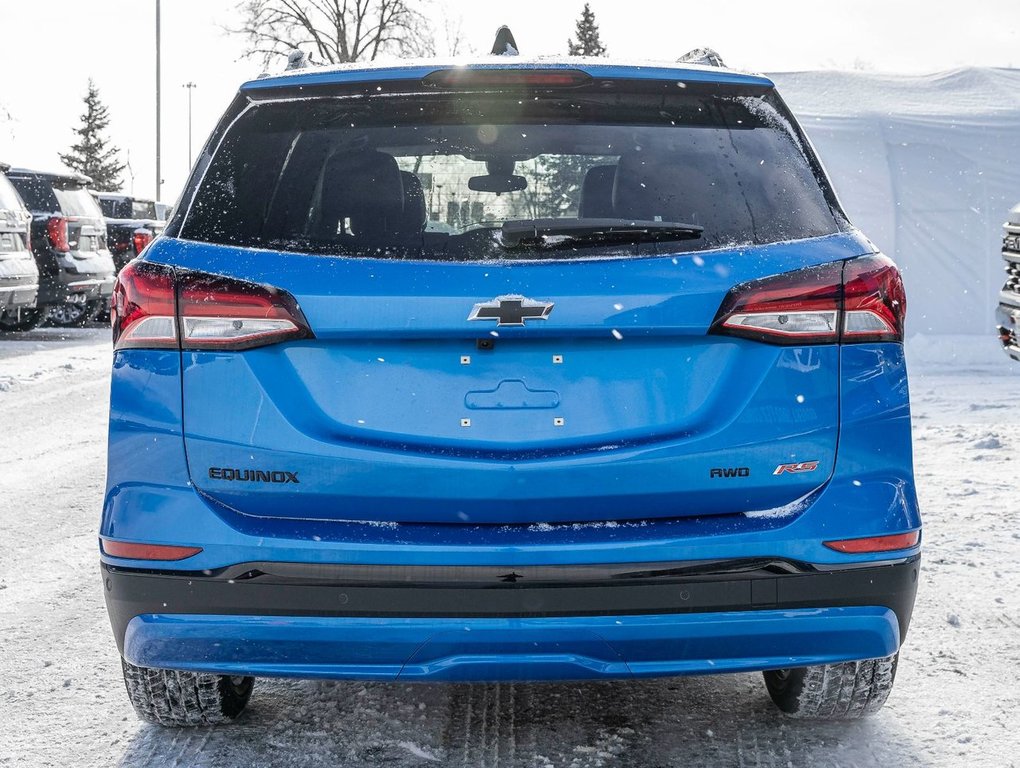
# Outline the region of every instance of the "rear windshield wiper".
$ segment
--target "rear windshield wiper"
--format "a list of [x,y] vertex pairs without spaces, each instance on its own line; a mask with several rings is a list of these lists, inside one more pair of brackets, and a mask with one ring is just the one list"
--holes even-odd
[[637,220],[617,218],[591,218],[569,219],[546,218],[538,219],[505,221],[501,227],[499,242],[506,249],[529,247],[549,248],[608,243],[630,243],[696,239],[701,237],[703,230],[701,226],[677,222]]

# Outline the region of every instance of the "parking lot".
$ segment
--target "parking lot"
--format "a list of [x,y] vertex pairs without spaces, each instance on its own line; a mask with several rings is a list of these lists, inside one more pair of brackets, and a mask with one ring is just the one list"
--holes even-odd
[[1016,503],[1016,418],[1012,406],[1020,371],[984,339],[958,340],[962,357],[943,357],[949,345],[914,344],[911,349],[917,476],[926,525],[923,578],[896,688],[886,708],[871,720],[843,725],[790,721],[773,710],[758,674],[600,684],[431,686],[259,680],[249,710],[236,725],[217,730],[174,731],[140,724],[127,702],[103,603],[97,568],[96,537],[103,484],[110,347],[107,329],[98,327],[69,331],[46,329],[0,339],[0,419],[6,437],[0,452],[0,671],[4,732],[0,750],[1,765],[240,766],[286,765],[603,766],[1014,766],[1020,754],[1020,644],[1020,511]]

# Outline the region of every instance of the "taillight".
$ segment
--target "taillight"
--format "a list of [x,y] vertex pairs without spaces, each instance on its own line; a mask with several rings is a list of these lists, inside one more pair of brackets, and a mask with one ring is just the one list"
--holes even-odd
[[134,252],[138,256],[153,239],[152,233],[147,230],[142,229],[134,231],[133,235],[133,240]]
[[111,314],[115,348],[162,348],[242,350],[289,340],[309,338],[312,334],[297,303],[288,293],[274,288],[225,277],[175,269],[145,262],[130,262],[120,273],[114,291]]
[[293,340],[311,337],[311,332],[299,307],[290,294],[274,288],[229,278],[197,273],[181,272],[178,278],[178,294],[182,347],[186,349],[246,349],[287,340]]
[[47,234],[51,245],[54,250],[65,253],[69,252],[68,223],[68,219],[60,216],[54,216],[49,218],[47,225]]
[[901,276],[893,262],[883,254],[846,261],[844,272],[844,317],[843,342],[902,341],[906,308],[906,298]]
[[902,341],[905,310],[905,297],[901,277],[893,262],[883,255],[873,255],[842,262],[834,262],[765,278],[736,286],[727,294],[710,329],[711,333],[736,336],[774,344],[793,345],[882,341]]
[[178,348],[173,269],[161,265],[142,262],[131,262],[122,269],[115,284],[111,304],[114,349],[133,348]]

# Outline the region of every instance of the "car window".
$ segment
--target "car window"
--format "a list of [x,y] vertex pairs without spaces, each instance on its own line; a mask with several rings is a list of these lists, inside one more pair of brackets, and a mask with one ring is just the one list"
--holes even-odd
[[15,176],[10,178],[11,183],[16,189],[28,209],[33,212],[55,213],[61,209],[54,194],[51,182],[44,178],[36,176]]
[[67,216],[79,216],[95,218],[101,218],[103,214],[96,201],[86,189],[81,187],[70,187],[64,188],[54,187],[53,191],[60,205],[60,211]]
[[194,198],[181,232],[183,238],[288,251],[436,259],[573,258],[621,250],[620,245],[594,241],[566,250],[504,249],[498,233],[504,222],[531,220],[625,219],[629,221],[680,222],[702,228],[701,236],[668,244],[671,251],[774,242],[829,234],[840,229],[806,152],[771,96],[588,94],[529,99],[446,95],[407,96],[353,103],[341,99],[259,104],[248,109],[226,134]]
[[16,191],[3,173],[0,173],[0,210],[8,210],[21,211],[23,204]]
[[155,205],[152,201],[132,200],[132,217],[139,219],[156,219],[156,212]]
[[131,210],[131,205],[129,201],[116,198],[98,198],[98,202],[105,217],[119,219],[130,218]]

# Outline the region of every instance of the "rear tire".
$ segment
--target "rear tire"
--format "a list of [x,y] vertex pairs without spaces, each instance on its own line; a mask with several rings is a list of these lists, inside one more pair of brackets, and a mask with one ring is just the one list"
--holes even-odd
[[129,698],[141,720],[155,724],[174,727],[206,726],[227,723],[237,718],[246,707],[253,688],[254,677],[236,677],[139,667],[122,660],[123,674]]
[[25,308],[20,310],[20,313],[12,312],[4,312],[0,317],[0,331],[13,332],[24,332],[32,330],[40,325],[43,319],[43,312],[37,308]]
[[898,659],[898,653],[886,658],[763,672],[765,684],[774,703],[784,712],[793,718],[812,719],[843,720],[855,719],[870,715],[880,710],[892,690]]

